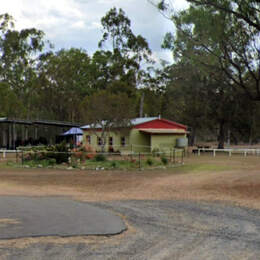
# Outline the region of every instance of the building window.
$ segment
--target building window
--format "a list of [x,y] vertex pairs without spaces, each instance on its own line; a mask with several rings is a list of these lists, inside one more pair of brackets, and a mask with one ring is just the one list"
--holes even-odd
[[121,146],[125,146],[126,144],[126,138],[125,137],[121,137]]
[[91,137],[92,136],[88,135],[86,137],[87,144],[89,144],[90,146],[91,142]]
[[102,141],[101,137],[97,137],[97,143],[100,147],[102,145]]
[[109,145],[112,146],[113,146],[113,137],[109,137]]

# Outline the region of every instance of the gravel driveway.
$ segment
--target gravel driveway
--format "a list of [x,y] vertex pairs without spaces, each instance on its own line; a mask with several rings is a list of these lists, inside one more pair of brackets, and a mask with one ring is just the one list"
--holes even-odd
[[113,201],[115,202],[92,203],[92,205],[111,210],[125,216],[125,220],[129,225],[129,231],[122,235],[105,238],[96,238],[93,241],[86,239],[86,242],[71,241],[64,244],[45,242],[37,243],[33,243],[24,248],[10,247],[6,244],[0,244],[0,259],[16,260],[29,259],[89,259],[93,260],[104,259],[145,259],[150,260],[171,259],[190,259],[194,260],[209,259],[218,259],[222,260],[229,259],[259,259],[260,253],[260,211],[216,203],[196,203],[189,201]]

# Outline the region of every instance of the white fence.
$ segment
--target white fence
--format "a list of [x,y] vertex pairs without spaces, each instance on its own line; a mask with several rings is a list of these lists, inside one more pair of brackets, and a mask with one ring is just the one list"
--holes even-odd
[[260,156],[260,149],[234,149],[230,148],[226,149],[217,149],[203,148],[199,148],[197,149],[198,153],[198,157],[199,155],[200,157],[201,153],[208,152],[212,153],[213,157],[216,157],[217,153],[225,153],[230,157],[235,154],[240,154],[246,157],[246,156],[251,155]]
[[9,150],[3,149],[1,150],[0,151],[0,160],[1,158],[5,159],[7,156],[7,154],[15,154],[16,155],[20,152],[22,151],[18,150]]

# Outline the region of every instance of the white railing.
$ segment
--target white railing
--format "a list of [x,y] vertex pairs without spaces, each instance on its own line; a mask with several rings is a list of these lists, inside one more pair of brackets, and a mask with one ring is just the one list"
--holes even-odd
[[231,158],[232,154],[241,154],[245,156],[246,157],[248,155],[253,155],[260,156],[260,149],[245,149],[241,148],[237,149],[233,148],[221,149],[203,148],[197,148],[198,154],[199,157],[201,153],[206,152],[212,152],[213,157],[216,157],[216,155],[218,152],[227,153]]
[[1,155],[2,153],[2,158],[5,159],[7,154],[9,154],[7,153],[16,154],[22,151],[18,150],[14,150],[0,149],[0,157],[1,159]]

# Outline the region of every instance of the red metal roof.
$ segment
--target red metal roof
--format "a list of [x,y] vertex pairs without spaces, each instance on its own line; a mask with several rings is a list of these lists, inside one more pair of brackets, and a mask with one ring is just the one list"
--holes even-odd
[[169,120],[163,119],[159,119],[159,118],[151,121],[139,124],[134,126],[133,128],[140,129],[182,129],[187,130],[187,126],[180,124]]

